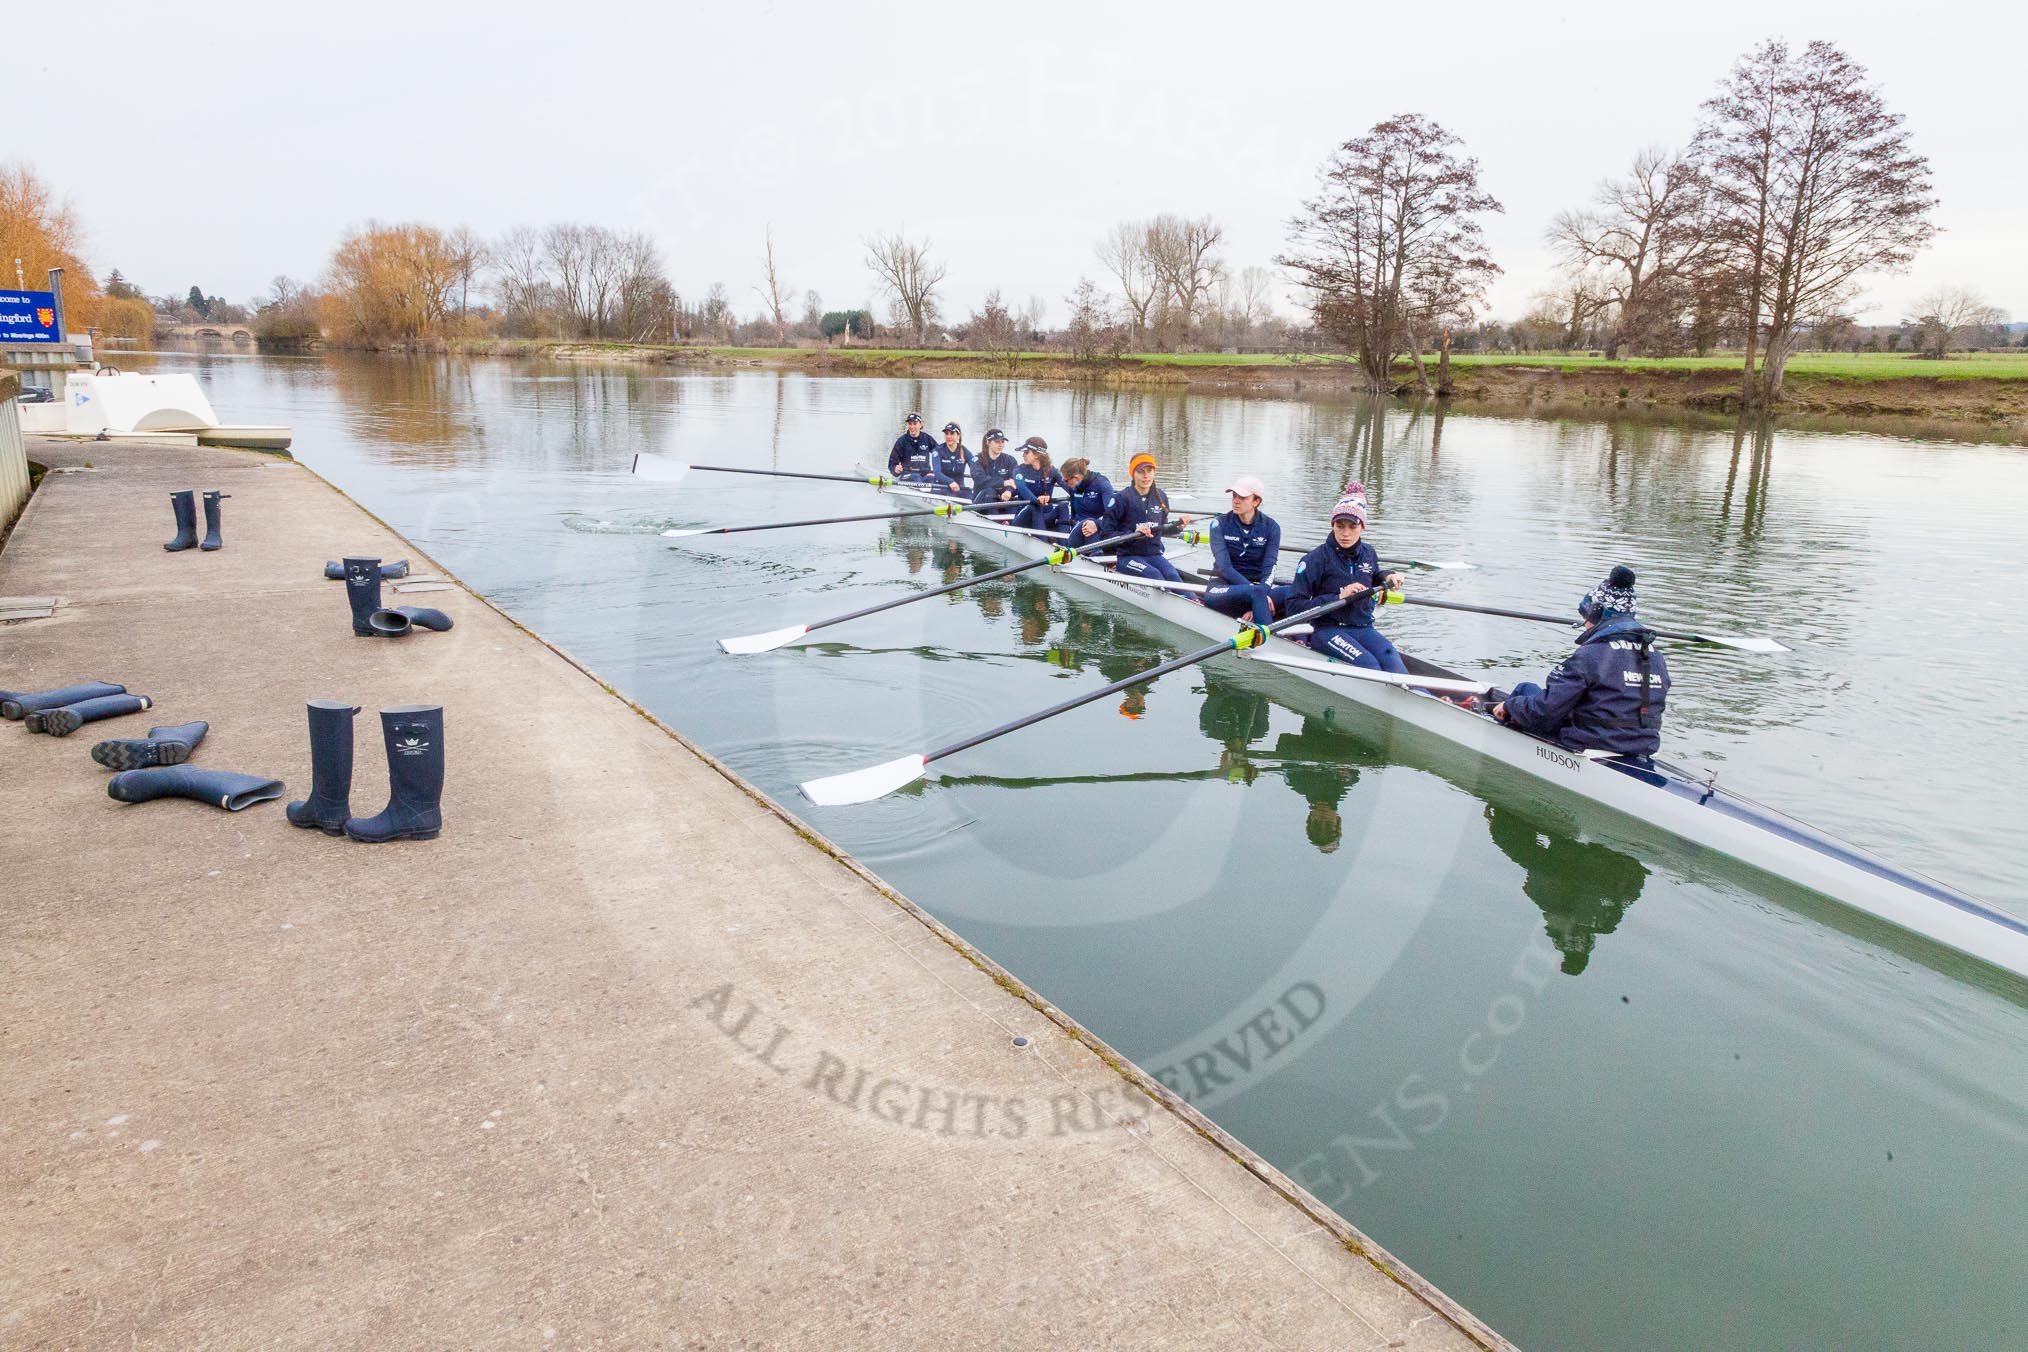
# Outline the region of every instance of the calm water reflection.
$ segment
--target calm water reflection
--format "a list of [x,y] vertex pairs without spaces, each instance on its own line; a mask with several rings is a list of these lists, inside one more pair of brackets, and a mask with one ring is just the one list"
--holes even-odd
[[[1526,1346],[2019,1346],[2028,1335],[2028,1019],[2019,993],[1913,954],[1839,912],[1395,737],[1351,710],[1231,664],[1194,669],[954,759],[931,782],[866,809],[810,814],[815,823]],[[823,644],[733,662],[712,640],[814,618],[1001,564],[917,520],[666,545],[653,529],[869,510],[870,494],[847,485],[690,481],[671,493],[625,475],[640,449],[696,461],[831,470],[879,457],[906,409],[1029,434],[1113,468],[1143,445],[1163,449],[1165,482],[1203,490],[1258,472],[1293,545],[1316,538],[1338,486],[1364,479],[1384,550],[1477,562],[1478,572],[1417,578],[1426,594],[1562,611],[1615,560],[1641,572],[1644,609],[1661,621],[1780,635],[1798,651],[1780,659],[1676,648],[1670,753],[1899,860],[2028,915],[2018,840],[2028,636],[2013,617],[2027,574],[2028,459],[2020,449],[1861,432],[1740,428],[1708,419],[1533,420],[1445,415],[1335,398],[1266,400],[1023,386],[336,358],[195,361],[227,417],[295,423],[300,457],[769,791],[961,734],[1160,662],[1180,641],[1129,610],[1028,577],[998,582],[827,632]],[[1506,681],[1545,670],[1569,639],[1548,627],[1419,610],[1386,619],[1401,646]]]

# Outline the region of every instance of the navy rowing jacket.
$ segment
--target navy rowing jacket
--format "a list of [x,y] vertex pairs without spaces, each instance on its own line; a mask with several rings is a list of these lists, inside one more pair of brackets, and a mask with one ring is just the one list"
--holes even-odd
[[1107,506],[1099,535],[1105,537],[1129,533],[1142,524],[1151,524],[1157,533],[1151,537],[1137,537],[1118,546],[1114,553],[1120,557],[1150,557],[1164,554],[1159,533],[1168,521],[1169,501],[1158,484],[1144,497],[1132,484],[1114,493]]
[[928,475],[931,471],[932,457],[940,445],[925,432],[913,436],[904,433],[895,440],[887,464],[889,476],[896,477],[905,474]]
[[1059,472],[1053,467],[1046,471],[1020,464],[1015,471],[1015,485],[1018,496],[1025,501],[1047,503],[1052,501],[1055,488],[1068,488]]
[[1242,523],[1237,513],[1229,510],[1216,518],[1210,525],[1210,542],[1216,576],[1223,582],[1238,585],[1270,583],[1278,559],[1281,535],[1278,523],[1258,511],[1251,526]]
[[931,473],[941,482],[953,488],[962,487],[965,481],[967,469],[973,461],[972,453],[961,445],[955,452],[940,443],[932,454]]
[[975,458],[973,465],[974,485],[973,502],[998,501],[1003,490],[1013,488],[1016,471],[1022,467],[1015,458],[1003,452],[990,458],[982,454]]
[[1306,554],[1296,568],[1288,593],[1290,603],[1283,608],[1284,616],[1319,605],[1337,595],[1343,587],[1357,581],[1370,590],[1334,613],[1320,618],[1319,625],[1353,628],[1371,627],[1381,576],[1377,553],[1364,537],[1351,550],[1343,550],[1330,538]]
[[1670,681],[1665,657],[1651,646],[1655,637],[1632,616],[1616,616],[1579,637],[1574,651],[1551,673],[1543,691],[1518,693],[1505,700],[1506,721],[1520,730],[1555,740],[1570,751],[1597,750],[1626,756],[1651,757],[1660,747],[1660,727]]
[[[1074,488],[1067,488],[1073,533],[1072,544],[1084,542],[1084,536],[1074,531],[1083,521],[1090,520],[1102,523],[1115,492],[1109,480],[1101,474],[1087,473]],[[1103,538],[1105,533],[1100,529],[1091,539]]]

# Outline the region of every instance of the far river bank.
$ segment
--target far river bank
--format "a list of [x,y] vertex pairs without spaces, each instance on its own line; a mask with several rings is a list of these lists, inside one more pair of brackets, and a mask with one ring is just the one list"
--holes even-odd
[[[826,375],[1025,380],[1129,388],[1195,390],[1233,394],[1288,396],[1358,389],[1357,367],[1343,357],[1295,355],[1150,354],[1085,364],[1050,354],[868,349],[746,349],[500,339],[455,339],[448,346],[453,354],[615,362],[665,363],[705,369],[779,369]],[[1985,441],[2028,441],[2028,356],[2019,375],[1958,375],[1949,363],[1919,363],[1913,358],[1869,354],[1841,362],[1836,371],[1792,364],[1778,416],[1804,426],[1856,419],[1887,432],[1897,423],[1919,432]],[[1453,360],[1451,400],[1456,407],[1549,416],[1655,409],[1687,410],[1713,415],[1736,415],[1739,374],[1735,365],[1654,366],[1630,364],[1582,364],[1582,359],[1465,357]],[[1928,369],[1908,375],[1891,374],[1903,362]]]

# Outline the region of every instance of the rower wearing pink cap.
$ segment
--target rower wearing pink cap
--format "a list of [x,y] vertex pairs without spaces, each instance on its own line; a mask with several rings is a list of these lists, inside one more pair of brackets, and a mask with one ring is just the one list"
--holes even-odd
[[1226,489],[1232,500],[1232,508],[1209,523],[1214,579],[1201,596],[1204,604],[1216,611],[1263,626],[1278,618],[1270,590],[1281,544],[1281,532],[1277,523],[1261,511],[1265,488],[1258,477],[1242,474]]
[[1337,597],[1351,598],[1351,604],[1322,618],[1309,639],[1309,647],[1361,667],[1404,674],[1407,668],[1389,640],[1373,625],[1377,592],[1399,588],[1405,579],[1397,572],[1381,573],[1377,553],[1363,537],[1368,511],[1363,483],[1350,483],[1332,511],[1332,537],[1308,553],[1298,565],[1291,585],[1274,589],[1273,601],[1284,613],[1293,614]]

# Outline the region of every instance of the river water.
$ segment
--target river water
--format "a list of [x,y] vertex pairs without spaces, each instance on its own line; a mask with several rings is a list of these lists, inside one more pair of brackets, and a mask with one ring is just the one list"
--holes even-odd
[[[1674,646],[1667,754],[1882,854],[2028,916],[2021,833],[2028,629],[2015,618],[2028,577],[2028,450],[1866,431],[1758,431],[1692,418],[1545,419],[1435,414],[1337,396],[1277,398],[523,363],[159,355],[153,362],[198,370],[227,421],[293,423],[298,455],[502,605],[758,783],[1526,1347],[2028,1347],[2028,993],[1965,962],[1892,940],[1810,896],[1708,863],[1406,747],[1353,712],[1327,719],[1269,679],[1213,663],[951,758],[919,789],[858,809],[812,809],[794,783],[942,744],[1196,646],[1116,603],[1026,577],[910,607],[771,655],[728,659],[712,641],[818,618],[1003,563],[915,520],[667,543],[642,529],[881,511],[861,487],[698,473],[674,490],[628,477],[637,450],[705,463],[836,471],[879,462],[907,410],[964,424],[970,446],[993,424],[1118,472],[1132,449],[1158,449],[1168,485],[1209,490],[1257,472],[1292,545],[1313,540],[1339,486],[1365,480],[1381,554],[1473,561],[1475,570],[1413,576],[1422,595],[1562,612],[1615,561],[1633,565],[1654,622],[1779,636],[1797,651],[1777,658]],[[1384,621],[1403,648],[1503,682],[1543,673],[1569,646],[1557,627],[1411,608]]]

